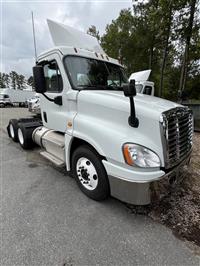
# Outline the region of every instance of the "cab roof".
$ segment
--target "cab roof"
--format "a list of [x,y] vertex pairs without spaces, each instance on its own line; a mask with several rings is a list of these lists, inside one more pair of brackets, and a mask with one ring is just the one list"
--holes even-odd
[[97,53],[98,52],[88,51],[89,50],[74,47],[62,46],[56,46],[52,48],[48,50],[47,50],[42,53],[37,57],[37,61],[40,62],[44,60],[49,55],[53,53],[57,53],[60,54],[61,57],[64,57],[70,55],[78,56],[88,58],[104,61],[119,65],[120,66],[122,66],[119,61],[113,58],[109,57],[105,54]]

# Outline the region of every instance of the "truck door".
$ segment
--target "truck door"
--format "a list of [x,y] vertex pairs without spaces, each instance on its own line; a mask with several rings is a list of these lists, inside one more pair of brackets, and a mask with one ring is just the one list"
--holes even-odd
[[52,99],[56,97],[60,96],[63,105],[59,105],[54,102],[47,99],[41,94],[41,113],[44,125],[49,128],[61,132],[65,132],[66,130],[68,108],[67,103],[67,98],[66,100],[67,95],[66,93],[68,89],[63,77],[64,73],[61,74],[61,70],[62,66],[61,60],[58,54],[53,54],[55,55],[49,57],[47,61],[45,57],[45,63],[43,64],[46,84],[46,91],[45,95]]

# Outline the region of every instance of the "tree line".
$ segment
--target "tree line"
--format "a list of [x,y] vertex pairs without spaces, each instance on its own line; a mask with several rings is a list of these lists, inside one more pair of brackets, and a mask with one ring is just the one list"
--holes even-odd
[[27,88],[27,84],[28,85],[32,87],[33,87],[33,78],[31,75],[27,80],[24,75],[20,74],[19,74],[15,71],[11,71],[9,74],[0,72],[0,88],[7,88],[18,89],[22,90]]
[[200,4],[199,0],[150,0],[146,1],[132,1],[132,8],[121,10],[119,17],[106,26],[105,33],[101,37],[94,24],[88,29],[88,33],[96,37],[107,54],[112,57],[120,59],[127,70],[128,74],[147,69],[152,69],[151,80],[155,82],[156,90],[156,95],[177,101],[178,94],[186,95],[193,99],[200,99]]

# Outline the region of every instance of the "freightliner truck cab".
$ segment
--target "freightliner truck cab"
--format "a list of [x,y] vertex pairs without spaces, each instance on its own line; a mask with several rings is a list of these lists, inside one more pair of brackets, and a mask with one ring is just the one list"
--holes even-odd
[[89,197],[95,200],[103,200],[110,195],[125,202],[142,205],[149,204],[151,200],[151,188],[153,184],[161,182],[165,180],[170,183],[178,178],[179,170],[189,162],[192,144],[193,124],[192,114],[189,109],[178,104],[148,95],[136,94],[134,79],[129,83],[123,67],[118,61],[107,56],[95,38],[64,25],[48,21],[50,31],[55,47],[39,56],[37,60],[37,64],[33,69],[36,92],[40,93],[42,121],[32,118],[11,119],[7,128],[9,136],[15,141],[19,141],[20,145],[25,149],[31,148],[36,144],[42,148],[40,154],[58,166],[66,166],[67,170],[72,172],[81,190]]

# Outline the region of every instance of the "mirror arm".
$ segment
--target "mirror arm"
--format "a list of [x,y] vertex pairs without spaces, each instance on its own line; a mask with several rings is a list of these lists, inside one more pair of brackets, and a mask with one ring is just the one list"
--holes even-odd
[[130,115],[128,119],[128,122],[131,127],[133,127],[137,128],[139,125],[139,121],[137,117],[136,116],[135,111],[135,107],[133,97],[131,97],[133,96],[129,97],[130,103]]
[[45,93],[41,93],[46,99],[52,102],[54,102],[54,99],[48,97]]
[[62,101],[62,96],[58,96],[53,99],[49,97],[44,93],[41,93],[45,98],[51,102],[53,102],[58,105],[62,105],[63,104]]

